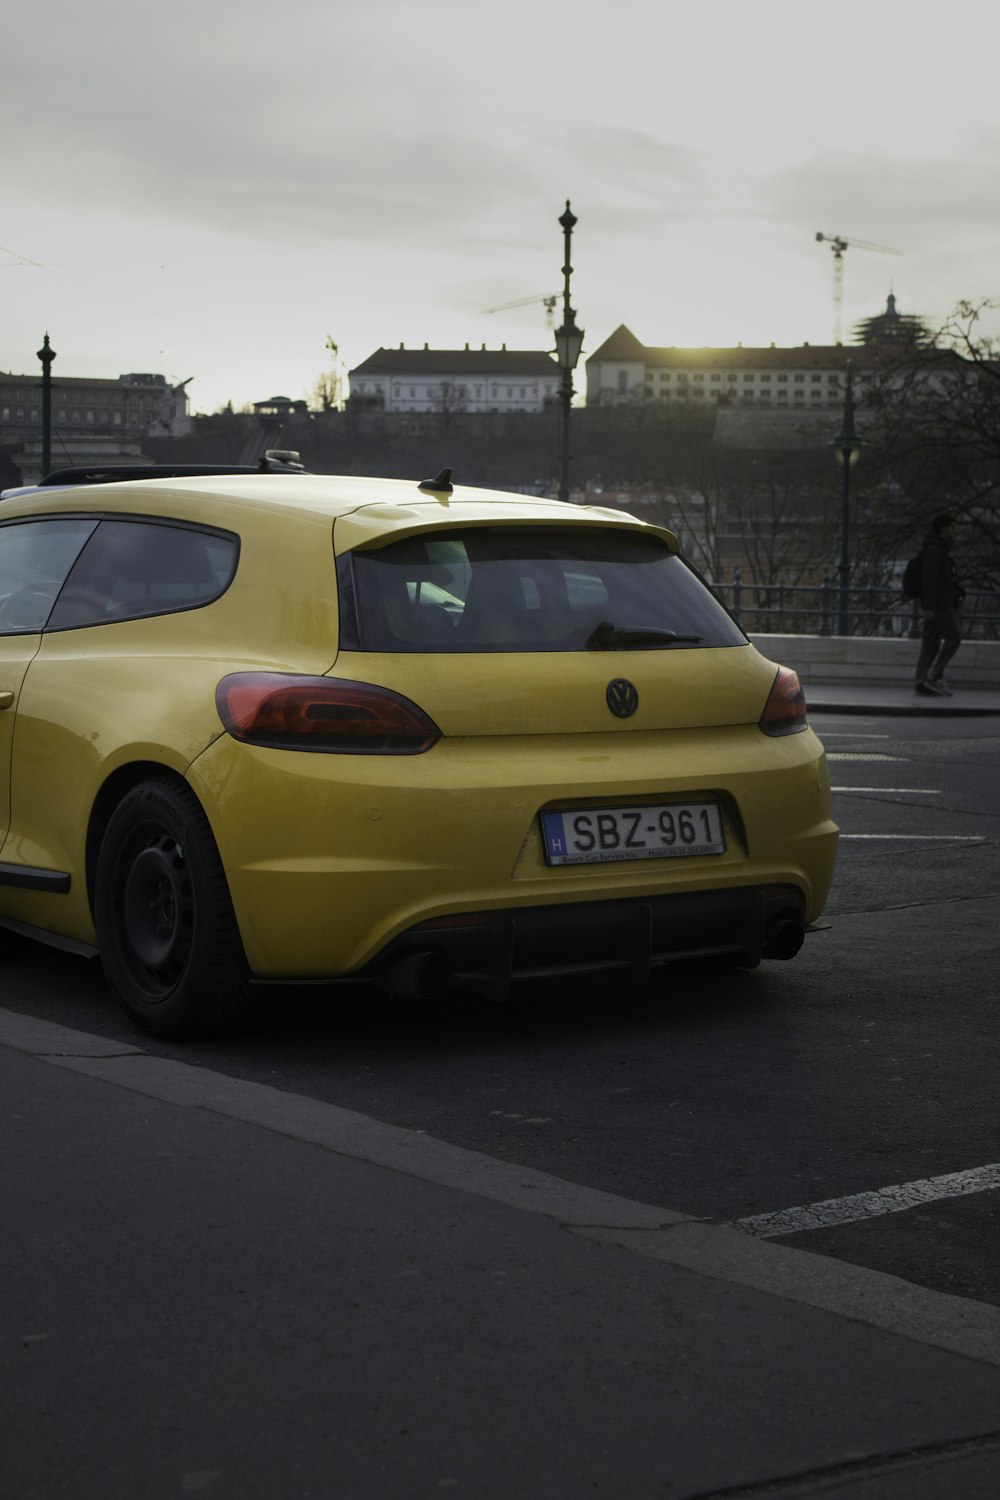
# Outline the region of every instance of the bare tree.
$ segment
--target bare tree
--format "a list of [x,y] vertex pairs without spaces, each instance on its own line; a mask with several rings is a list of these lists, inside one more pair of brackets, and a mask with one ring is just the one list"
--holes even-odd
[[317,379],[310,394],[311,398],[310,404],[312,409],[326,413],[338,409],[340,400],[340,385],[339,380],[334,371],[324,371]]
[[432,409],[440,415],[440,430],[444,435],[449,432],[454,415],[467,411],[467,389],[465,384],[450,379],[446,379],[429,389],[428,394],[432,403]]
[[754,451],[720,448],[713,443],[710,431],[700,427],[675,438],[663,455],[663,521],[682,532],[685,551],[702,571],[717,581],[729,581],[737,567],[747,581],[764,588],[779,585],[799,586],[832,564],[836,531],[836,487],[834,470],[827,451]]
[[911,551],[914,538],[922,536],[931,515],[948,509],[961,517],[960,566],[969,584],[994,591],[1000,584],[1000,348],[981,331],[984,314],[999,307],[999,302],[960,303],[929,345],[901,351],[883,364],[868,403],[871,446],[869,465],[877,468],[883,502],[871,529],[883,550]]

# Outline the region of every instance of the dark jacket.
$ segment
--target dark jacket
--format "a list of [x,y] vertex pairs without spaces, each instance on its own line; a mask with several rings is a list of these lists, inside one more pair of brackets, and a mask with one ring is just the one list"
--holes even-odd
[[921,582],[921,603],[924,610],[951,610],[957,607],[965,592],[958,583],[957,572],[948,544],[940,535],[932,533],[926,538],[923,551]]

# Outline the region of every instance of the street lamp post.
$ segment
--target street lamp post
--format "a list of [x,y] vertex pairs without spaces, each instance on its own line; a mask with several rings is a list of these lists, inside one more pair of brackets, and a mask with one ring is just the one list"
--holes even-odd
[[559,220],[564,232],[564,263],[562,268],[564,280],[562,325],[555,333],[557,361],[562,371],[559,397],[561,404],[561,454],[559,500],[569,501],[569,468],[570,458],[569,441],[571,404],[574,391],[572,375],[580,356],[584,335],[584,331],[576,327],[574,310],[570,304],[571,250],[572,231],[577,221],[566,200],[566,210]]
[[847,379],[841,428],[831,444],[842,467],[841,555],[838,570],[839,583],[838,616],[838,635],[849,636],[850,535],[851,470],[864,444],[855,430],[853,388],[854,366],[849,360],[846,367]]
[[51,349],[48,332],[43,338],[43,346],[36,354],[42,364],[42,478],[46,477],[51,472],[51,366],[57,354]]

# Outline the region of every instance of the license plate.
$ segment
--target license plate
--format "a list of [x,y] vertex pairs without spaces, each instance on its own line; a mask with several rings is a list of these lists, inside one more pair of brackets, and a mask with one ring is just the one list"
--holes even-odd
[[541,813],[545,855],[548,865],[561,865],[645,859],[717,855],[724,853],[726,846],[719,806],[713,803],[669,804],[634,807],[549,811]]

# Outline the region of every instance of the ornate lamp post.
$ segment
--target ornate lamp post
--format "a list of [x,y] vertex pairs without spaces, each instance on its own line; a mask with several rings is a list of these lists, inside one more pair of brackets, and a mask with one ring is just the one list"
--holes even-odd
[[43,338],[43,347],[36,353],[42,365],[42,478],[46,477],[51,470],[51,366],[57,354],[51,349],[48,332]]
[[570,304],[571,250],[572,231],[577,222],[567,199],[565,212],[558,220],[564,231],[564,261],[563,322],[555,334],[557,361],[562,371],[559,397],[561,404],[561,458],[559,500],[569,500],[569,464],[570,460],[569,437],[571,404],[574,391],[572,373],[579,359],[585,332],[576,326],[574,310]]
[[854,367],[852,361],[847,361],[847,379],[841,428],[831,443],[843,472],[841,531],[841,554],[839,567],[838,635],[849,636],[849,605],[850,559],[849,539],[850,523],[851,469],[864,445],[855,430],[853,388]]

